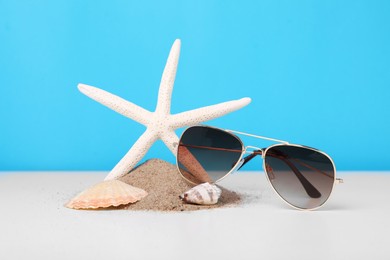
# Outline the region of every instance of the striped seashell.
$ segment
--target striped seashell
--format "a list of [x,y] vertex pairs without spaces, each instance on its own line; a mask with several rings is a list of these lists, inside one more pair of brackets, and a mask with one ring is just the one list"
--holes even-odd
[[112,206],[117,206],[136,202],[143,198],[148,194],[145,190],[132,186],[120,181],[116,180],[110,180],[101,182],[85,190],[79,194],[65,205],[66,207],[74,209],[89,209],[106,208]]
[[221,189],[215,185],[208,183],[205,183],[198,185],[185,192],[181,195],[179,197],[181,200],[187,203],[202,205],[207,205],[216,204],[221,195]]

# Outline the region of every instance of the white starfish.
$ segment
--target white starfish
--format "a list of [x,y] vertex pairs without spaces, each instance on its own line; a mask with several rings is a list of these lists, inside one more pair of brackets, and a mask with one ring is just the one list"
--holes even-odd
[[144,156],[155,141],[160,138],[176,157],[176,145],[180,139],[175,133],[175,129],[196,124],[216,118],[239,109],[247,105],[252,101],[249,97],[237,100],[221,103],[192,110],[172,115],[170,114],[171,98],[180,52],[180,47],[181,43],[178,38],[174,43],[171,49],[162,77],[159,90],[157,106],[155,111],[151,112],[143,108],[101,89],[83,84],[77,86],[82,93],[117,112],[146,126],[147,130],[143,133],[126,154],[117,164],[106,177],[105,180],[115,179],[128,173]]

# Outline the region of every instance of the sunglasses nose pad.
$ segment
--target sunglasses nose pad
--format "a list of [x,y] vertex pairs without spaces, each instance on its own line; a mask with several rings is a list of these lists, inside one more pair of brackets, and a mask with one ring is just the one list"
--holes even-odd
[[275,175],[273,174],[273,170],[271,166],[267,163],[265,163],[266,173],[268,176],[270,180],[274,180],[275,179]]

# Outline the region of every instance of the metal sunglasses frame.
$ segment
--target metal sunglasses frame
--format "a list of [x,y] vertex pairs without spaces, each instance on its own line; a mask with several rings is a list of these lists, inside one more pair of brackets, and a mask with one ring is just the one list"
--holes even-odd
[[[238,170],[244,163],[243,159],[244,154],[253,154],[256,150],[261,151],[263,170],[266,176],[268,182],[274,191],[279,197],[283,201],[288,205],[295,209],[305,211],[309,211],[318,209],[324,206],[329,199],[331,195],[336,184],[339,184],[345,182],[340,178],[336,178],[336,168],[333,159],[329,155],[322,151],[314,148],[302,145],[289,143],[288,141],[262,136],[234,130],[228,129],[223,129],[215,127],[204,125],[195,125],[189,127],[185,129],[181,135],[179,140],[181,140],[185,132],[189,129],[193,127],[202,127],[214,129],[225,132],[236,138],[241,144],[242,149],[241,154],[238,160],[231,170],[227,173],[221,178],[215,181],[214,183],[220,182],[227,177],[232,173]],[[274,147],[281,146],[285,145],[297,147],[308,149],[322,154],[328,158],[331,162],[334,170],[333,183],[332,188],[328,197],[322,204],[316,207],[312,208],[301,208],[294,205],[290,203],[280,195],[274,187],[269,178],[266,167],[265,161],[265,157],[268,150]],[[235,134],[238,134],[255,138],[265,140],[272,141],[277,143],[269,146],[265,148],[261,148],[254,146],[245,146],[242,140]],[[178,156],[176,156],[176,166],[178,171],[183,179],[193,184],[198,185],[184,177],[179,168]],[[175,146],[179,147],[179,144],[175,144]],[[252,150],[248,150],[249,147]],[[179,149],[177,149],[178,154]]]

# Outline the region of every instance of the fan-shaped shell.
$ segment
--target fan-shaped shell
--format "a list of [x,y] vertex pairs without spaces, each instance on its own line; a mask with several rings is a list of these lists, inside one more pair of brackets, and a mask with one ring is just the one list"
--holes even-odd
[[143,198],[148,194],[145,190],[132,186],[120,181],[116,180],[108,180],[97,184],[80,193],[66,204],[66,207],[74,209],[89,209],[104,208],[112,206],[118,206],[123,204],[127,204],[136,202]]
[[203,183],[192,188],[181,195],[179,196],[180,200],[181,198],[184,202],[189,203],[201,205],[207,205],[216,204],[222,192],[220,188],[213,184],[207,183]]

